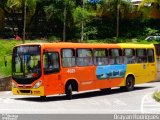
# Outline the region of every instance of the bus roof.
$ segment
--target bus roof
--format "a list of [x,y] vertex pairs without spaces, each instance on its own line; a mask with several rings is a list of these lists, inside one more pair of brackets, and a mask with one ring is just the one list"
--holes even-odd
[[143,44],[129,43],[118,43],[118,46],[119,44],[121,48],[154,48],[154,45],[152,44]]
[[152,48],[155,46],[152,44],[142,44],[126,43],[117,43],[113,44],[103,43],[75,43],[63,42],[59,42],[57,43],[29,43],[17,45],[18,46],[33,45],[39,45],[43,47],[47,47],[62,48]]
[[75,43],[63,42],[60,42],[56,43],[29,43],[17,45],[18,46],[33,45],[39,45],[43,47],[47,47],[62,48],[119,48],[121,47],[117,44],[113,44],[101,43]]

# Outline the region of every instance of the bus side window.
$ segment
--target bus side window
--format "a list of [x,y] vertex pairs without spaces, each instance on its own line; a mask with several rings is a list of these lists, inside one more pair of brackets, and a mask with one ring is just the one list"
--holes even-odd
[[135,57],[135,53],[134,49],[132,49],[126,48],[128,49],[124,49],[124,64],[131,64],[135,63],[136,59]]
[[92,50],[90,49],[77,49],[77,65],[80,66],[88,66],[93,65],[92,52]]
[[147,62],[147,58],[146,49],[137,49],[136,52],[136,62],[139,63],[146,63]]
[[59,56],[60,55],[56,52],[47,52],[43,54],[45,55],[43,57],[44,63],[44,73],[47,74],[58,72],[60,71]]
[[73,49],[63,49],[61,50],[62,60],[62,66],[65,67],[71,67],[75,66],[75,50]]
[[97,65],[107,65],[108,63],[108,53],[107,49],[94,49],[94,64]]
[[114,48],[116,49],[109,49],[109,63],[112,64],[122,64],[123,63],[122,50],[120,49]]
[[152,49],[148,49],[147,51],[148,61],[149,63],[153,63],[155,61],[154,58],[154,50]]

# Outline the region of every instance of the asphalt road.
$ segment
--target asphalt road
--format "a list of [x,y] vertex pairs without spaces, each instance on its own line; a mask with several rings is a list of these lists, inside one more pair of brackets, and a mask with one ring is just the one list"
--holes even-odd
[[160,82],[150,82],[152,83],[148,83],[137,85],[135,86],[135,90],[130,92],[123,92],[119,90],[121,89],[115,88],[113,89],[111,93],[107,94],[103,94],[98,90],[79,93],[74,95],[72,100],[67,100],[64,95],[60,95],[50,96],[44,101],[42,101],[39,97],[27,96],[18,96],[12,95],[11,91],[4,92],[0,92],[0,113],[3,114],[24,114],[22,113],[29,114],[70,114],[74,113],[74,114],[78,113],[87,114],[93,113],[91,114],[99,114],[120,113],[160,113],[160,103],[156,102],[153,98],[152,100],[152,95],[155,91],[160,90]]

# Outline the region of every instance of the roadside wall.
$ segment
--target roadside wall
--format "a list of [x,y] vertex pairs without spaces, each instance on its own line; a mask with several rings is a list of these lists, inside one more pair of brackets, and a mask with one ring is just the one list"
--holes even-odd
[[10,91],[11,89],[11,75],[10,77],[0,78],[0,91]]

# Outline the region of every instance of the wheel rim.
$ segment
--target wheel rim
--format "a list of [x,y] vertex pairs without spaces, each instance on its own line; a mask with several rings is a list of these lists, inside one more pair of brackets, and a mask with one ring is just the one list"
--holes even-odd
[[132,83],[131,80],[128,80],[127,85],[127,87],[131,88],[132,87]]
[[127,80],[127,87],[129,88],[133,88],[134,84],[133,86],[133,81],[132,77],[129,77]]

